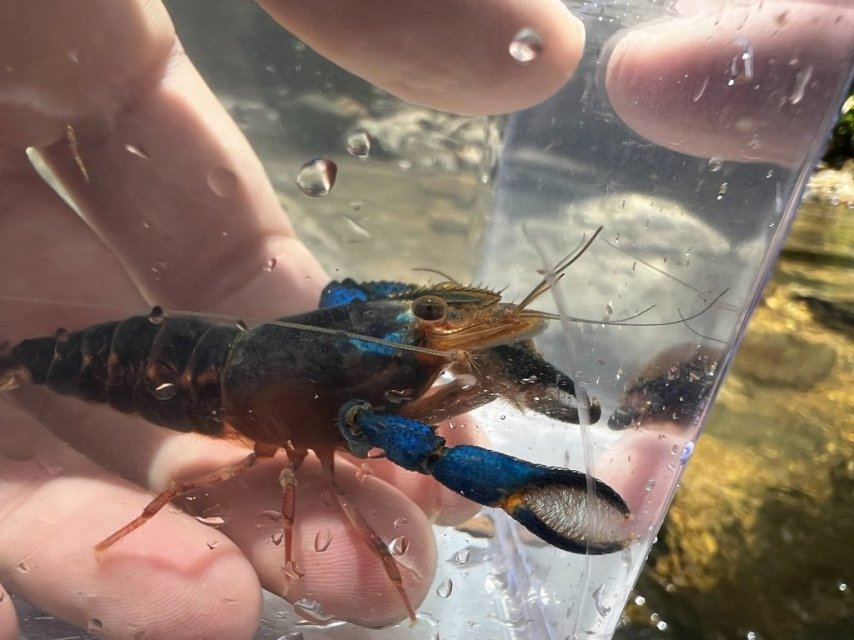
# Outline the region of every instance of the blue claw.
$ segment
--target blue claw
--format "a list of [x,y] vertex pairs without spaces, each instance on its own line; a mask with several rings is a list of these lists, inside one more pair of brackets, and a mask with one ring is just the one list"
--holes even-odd
[[371,448],[382,448],[387,458],[404,468],[432,476],[445,486],[480,504],[501,509],[549,544],[574,553],[604,554],[621,550],[631,541],[624,528],[630,512],[622,498],[609,486],[598,480],[592,479],[594,495],[587,497],[587,475],[575,471],[535,464],[508,455],[471,445],[446,447],[444,439],[436,435],[433,428],[422,422],[398,416],[375,414],[368,403],[356,400],[344,405],[339,414],[339,428],[353,454],[365,458]]

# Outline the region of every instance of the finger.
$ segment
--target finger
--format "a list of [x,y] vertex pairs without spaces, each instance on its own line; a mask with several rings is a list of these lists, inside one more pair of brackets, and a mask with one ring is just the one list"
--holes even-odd
[[[296,239],[260,164],[243,136],[180,50],[161,3],[147,0],[88,0],[71,8],[56,0],[25,5],[9,5],[0,16],[0,46],[10,48],[13,72],[0,79],[0,109],[8,135],[0,140],[17,149],[37,147],[108,246],[120,257],[131,278],[150,302],[175,307],[269,317],[312,307],[326,278],[319,266]],[[15,102],[15,95],[30,98]],[[44,30],[45,22],[57,28]]]
[[[540,103],[560,89],[575,71],[584,46],[584,28],[558,0],[491,0],[472,3],[459,0],[401,1],[370,0],[356,3],[345,0],[326,0],[307,3],[291,0],[259,0],[260,4],[282,25],[317,51],[340,66],[407,101],[447,111],[474,114],[507,113]],[[542,44],[540,53],[527,64],[522,64],[510,54],[509,48],[517,34],[524,29],[536,31]]]
[[594,472],[596,476],[617,491],[629,507],[632,516],[626,525],[630,535],[639,538],[647,537],[657,528],[663,515],[662,506],[666,504],[673,486],[683,464],[682,453],[691,436],[678,426],[665,422],[649,424],[646,428],[628,431],[622,435],[620,439],[595,465]]
[[[362,473],[372,474],[396,488],[418,505],[430,521],[442,526],[453,526],[469,520],[481,510],[482,506],[445,487],[429,476],[406,470],[395,464],[383,459],[356,460]],[[488,442],[486,435],[479,429],[470,416],[460,416],[451,421],[441,423],[437,430],[439,435],[444,438],[448,447],[466,444],[485,446]]]
[[10,596],[4,589],[0,583],[0,640],[17,640],[18,636],[17,619],[15,608]]
[[812,152],[830,101],[835,95],[854,48],[854,7],[845,2],[767,2],[756,6],[706,10],[690,16],[644,26],[621,35],[607,61],[606,87],[612,106],[626,124],[648,140],[681,153],[722,160],[768,162],[794,166]]
[[118,312],[144,308],[144,303],[119,263],[109,250],[39,176],[25,156],[17,151],[0,150],[0,211],[4,232],[0,236],[0,251],[4,265],[0,278],[0,303],[2,311],[2,339],[14,342],[22,338],[51,333],[61,326],[71,329],[114,316]]
[[67,124],[98,116],[107,118],[124,108],[130,88],[138,88],[150,81],[152,73],[163,68],[175,45],[174,32],[169,19],[159,0],[80,0],[72,4],[58,0],[41,0],[27,3],[3,3],[0,7],[0,57],[4,64],[4,73],[0,74],[0,144],[20,149],[44,146],[64,137]]
[[[242,475],[239,480],[219,485],[188,502],[188,508],[208,513],[217,508],[226,509],[222,531],[234,540],[254,565],[265,588],[297,604],[297,612],[323,621],[327,615],[367,627],[381,627],[396,623],[407,617],[406,607],[384,568],[381,559],[344,516],[316,459],[311,456],[297,473],[295,518],[293,532],[293,558],[304,575],[298,579],[288,579],[284,571],[285,551],[282,541],[282,521],[278,517],[282,503],[282,489],[278,480],[281,464],[276,462],[261,464]],[[350,463],[339,459],[336,463],[336,481],[342,492],[384,542],[392,546],[410,603],[416,608],[423,602],[434,576],[436,560],[435,540],[428,522],[419,509],[399,492],[380,480],[360,475]]]
[[[138,638],[143,631],[146,638],[251,638],[261,606],[256,574],[238,549],[219,533],[182,514],[168,511],[106,552],[99,563],[94,555],[94,544],[138,514],[151,496],[126,484],[120,484],[72,450],[42,431],[31,457],[0,459],[0,578],[11,589],[35,605],[82,628],[107,638]],[[8,423],[32,434],[40,431],[26,414],[11,414]]]
[[[250,318],[269,318],[313,307],[326,278],[316,261],[296,237],[251,147],[185,57],[175,58],[166,77],[112,121],[108,135],[98,128],[77,130],[75,146],[63,141],[43,150],[44,156],[85,213],[88,222],[110,246],[147,299],[167,307],[227,313]],[[78,161],[87,169],[82,174]]]

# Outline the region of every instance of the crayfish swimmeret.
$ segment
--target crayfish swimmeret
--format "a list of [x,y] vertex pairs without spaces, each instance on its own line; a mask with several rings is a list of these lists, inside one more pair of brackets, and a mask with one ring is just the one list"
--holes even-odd
[[[178,494],[233,476],[283,447],[295,471],[311,449],[319,458],[334,490],[333,455],[340,448],[362,458],[375,448],[401,467],[429,475],[456,492],[483,505],[499,507],[546,542],[571,552],[601,554],[617,551],[630,542],[622,526],[630,513],[622,498],[607,485],[580,472],[535,464],[473,445],[447,447],[432,425],[502,397],[514,405],[569,423],[580,422],[573,381],[541,358],[530,340],[552,317],[527,306],[550,287],[544,279],[520,304],[502,303],[500,294],[450,281],[426,287],[390,282],[359,283],[347,280],[326,286],[318,310],[249,328],[241,324],[214,323],[192,316],[170,316],[157,312],[20,342],[0,360],[0,388],[12,388],[26,382],[48,385],[53,391],[107,404],[173,430],[220,436],[235,432],[255,446],[247,458],[197,482],[175,483],[153,500],[144,513],[95,547],[101,553],[150,518]],[[394,558],[358,514],[346,513],[366,542],[374,546],[412,615]],[[299,575],[290,558],[295,486],[292,474],[282,473],[286,565]],[[595,400],[587,409],[592,423],[601,415]],[[433,385],[443,373],[452,381]]]

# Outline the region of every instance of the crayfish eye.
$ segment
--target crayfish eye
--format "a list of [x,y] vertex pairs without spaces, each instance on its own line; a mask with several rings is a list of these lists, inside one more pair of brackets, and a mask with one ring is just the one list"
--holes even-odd
[[448,306],[445,300],[437,296],[428,296],[421,296],[413,302],[412,310],[415,316],[421,320],[431,322],[435,322],[440,321],[446,318],[448,310]]

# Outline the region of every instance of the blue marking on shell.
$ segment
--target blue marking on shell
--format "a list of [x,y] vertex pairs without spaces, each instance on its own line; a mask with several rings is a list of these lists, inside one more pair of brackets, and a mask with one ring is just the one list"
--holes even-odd
[[382,281],[359,283],[352,279],[348,278],[342,281],[332,281],[322,291],[319,303],[319,308],[329,308],[349,304],[357,300],[368,301],[391,298],[413,292],[418,288],[414,285],[393,281]]

